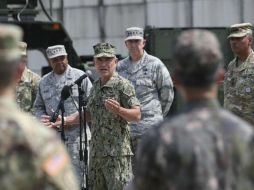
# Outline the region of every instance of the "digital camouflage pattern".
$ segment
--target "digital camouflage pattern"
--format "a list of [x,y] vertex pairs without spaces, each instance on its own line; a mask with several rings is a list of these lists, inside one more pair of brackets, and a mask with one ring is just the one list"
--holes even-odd
[[33,113],[33,104],[36,98],[36,96],[38,89],[40,78],[40,76],[29,69],[27,68],[26,67],[22,75],[21,79],[18,84],[16,88],[16,101],[19,106],[23,111]]
[[253,190],[253,161],[253,131],[250,125],[246,123],[227,111],[221,109],[216,100],[199,100],[194,102],[189,102],[184,112],[173,119],[164,121],[161,125],[150,132],[142,140],[137,155],[137,170],[135,175],[134,184],[137,190],[232,190]]
[[[91,131],[92,136],[91,141],[89,173],[93,176],[89,178],[91,190],[97,190],[96,183],[103,183],[95,180],[104,178],[111,175],[111,178],[104,183],[105,187],[100,189],[116,189],[116,187],[112,186],[118,179],[118,184],[121,185],[121,189],[126,182],[131,178],[132,172],[130,156],[133,155],[130,146],[130,134],[128,122],[118,115],[107,110],[104,105],[104,101],[109,98],[114,99],[119,102],[122,107],[129,108],[139,105],[139,101],[135,96],[135,90],[129,81],[120,76],[115,72],[109,81],[105,85],[101,86],[99,79],[95,82],[90,94],[88,104],[88,109],[91,115],[92,126]],[[105,168],[102,168],[98,161],[103,159]],[[109,165],[117,162],[121,164],[115,164],[122,169],[118,170],[114,165]],[[112,159],[113,163],[105,162]],[[107,167],[109,171],[106,171]],[[110,181],[114,179],[114,182]]]
[[115,57],[115,53],[116,49],[115,46],[114,46],[109,43],[100,43],[96,44],[94,47],[93,45],[94,51],[95,56],[94,54],[95,59],[96,58],[103,57]]
[[[70,85],[81,76],[86,73],[82,71],[71,67],[69,64],[68,67],[62,78],[61,77],[58,81],[55,77],[53,72],[49,73],[42,78],[39,85],[39,88],[34,105],[34,111],[37,118],[41,118],[42,115],[47,115],[52,116],[54,110],[55,112],[60,101],[61,92],[64,85]],[[80,144],[79,138],[80,130],[79,125],[73,125],[66,129],[65,130],[65,134],[67,139],[66,144],[68,150],[70,154],[72,162],[77,172],[80,181],[82,176],[83,170],[83,160],[81,163],[79,156],[79,150]],[[78,101],[78,89],[77,85],[72,87],[72,95],[74,102],[71,97],[67,98],[64,102],[65,116],[67,116],[77,111]],[[84,98],[88,97],[92,85],[89,79],[85,78],[82,83],[82,89],[84,92]]]
[[253,87],[254,81],[254,53],[252,50],[252,52],[249,56],[241,65],[237,66],[237,63],[238,59],[236,58],[228,65],[228,69],[226,75],[225,73],[224,88],[224,107],[239,116],[253,125],[254,125],[254,85]]
[[109,98],[115,99],[119,102],[122,107],[129,108],[133,106],[138,106],[139,102],[135,96],[135,91],[132,85],[127,80],[120,76],[115,72],[111,78],[105,85],[101,86],[99,79],[95,82],[90,94],[88,104],[88,109],[91,115],[91,119],[92,125],[91,133],[93,138],[91,140],[91,157],[96,156],[100,157],[109,156],[117,156],[132,155],[129,142],[130,135],[129,130],[128,122],[118,115],[114,113],[108,111],[104,105],[104,101]]
[[150,128],[154,125],[162,121],[167,114],[173,101],[174,96],[172,80],[168,71],[164,64],[157,58],[148,54],[145,51],[144,54],[140,61],[136,64],[132,64],[130,56],[128,57],[118,63],[117,70],[120,75],[127,79],[131,82],[135,89],[137,98],[140,102],[141,115],[141,119],[138,123],[134,122],[130,123],[131,133],[132,137],[139,136],[146,132]]
[[70,159],[64,147],[57,136],[50,130],[42,126],[33,118],[23,113],[21,113],[16,105],[8,99],[0,98],[0,175],[0,184],[2,190],[11,190],[15,189],[30,190],[40,189],[49,190],[78,190],[77,180],[70,162]]
[[131,168],[132,168],[131,163],[131,156],[116,156],[112,157],[93,157],[90,162],[90,168],[89,172],[90,186],[92,190],[122,190],[123,188],[123,184],[126,184],[133,176]]

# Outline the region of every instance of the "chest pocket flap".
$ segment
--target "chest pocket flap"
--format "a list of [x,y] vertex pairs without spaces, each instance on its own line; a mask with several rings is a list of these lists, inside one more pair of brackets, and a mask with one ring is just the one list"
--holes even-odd
[[150,88],[153,84],[151,80],[149,79],[137,79],[136,81],[136,85],[149,86]]

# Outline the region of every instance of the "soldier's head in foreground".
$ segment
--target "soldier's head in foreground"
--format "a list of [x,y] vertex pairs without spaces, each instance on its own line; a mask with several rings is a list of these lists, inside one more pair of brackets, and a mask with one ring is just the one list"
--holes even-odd
[[217,92],[217,84],[223,81],[224,75],[224,71],[222,67],[222,59],[223,57],[221,52],[219,43],[215,35],[209,31],[201,30],[190,30],[182,33],[179,37],[175,48],[173,57],[174,67],[174,71],[173,75],[176,82],[176,86],[184,98],[186,98],[186,93],[199,95],[198,91],[205,91],[203,92],[211,91],[215,93]]
[[19,65],[20,67],[19,62],[21,55],[19,48],[19,43],[21,40],[23,34],[22,30],[18,27],[17,26],[0,24],[0,92],[2,93],[8,88],[12,88],[13,90],[16,84],[15,82],[18,74]]
[[65,48],[64,45],[55,45],[47,48],[46,52],[51,66],[54,73],[59,74],[59,75],[64,73],[66,71],[68,64],[67,53]]

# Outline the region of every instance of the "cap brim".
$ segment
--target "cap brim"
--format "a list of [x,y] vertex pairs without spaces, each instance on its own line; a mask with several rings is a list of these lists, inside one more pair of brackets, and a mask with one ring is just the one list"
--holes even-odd
[[52,56],[48,56],[49,60],[50,59],[61,56],[66,56],[68,54],[66,53],[60,53],[62,54],[57,54]]
[[132,40],[140,40],[145,39],[143,37],[139,36],[132,36],[125,38],[125,41]]
[[21,55],[22,56],[27,56],[27,53],[26,52],[22,52]]
[[235,33],[231,34],[227,37],[228,39],[233,37],[238,38],[239,38],[243,37],[247,35],[247,33],[246,33],[240,32],[242,33]]
[[94,56],[95,58],[104,57],[115,57],[115,55],[113,54],[105,53],[101,53],[99,54],[98,54]]

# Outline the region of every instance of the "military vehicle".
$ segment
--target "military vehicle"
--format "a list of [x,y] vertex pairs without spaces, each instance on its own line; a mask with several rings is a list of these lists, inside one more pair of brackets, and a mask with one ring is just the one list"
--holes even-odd
[[[5,23],[19,25],[23,29],[24,33],[23,41],[25,41],[28,45],[28,50],[39,50],[44,55],[47,60],[45,52],[48,46],[59,44],[64,45],[68,54],[68,61],[71,66],[85,70],[83,62],[91,60],[91,56],[86,56],[80,57],[77,53],[73,46],[73,43],[69,35],[62,24],[63,23],[50,21],[46,22],[39,21],[35,21],[35,18],[38,13],[36,9],[38,2],[41,3],[41,1],[35,0],[0,0],[0,22]],[[42,76],[51,70],[51,68],[47,66],[42,68],[41,69]],[[40,5],[43,6],[43,4]]]

